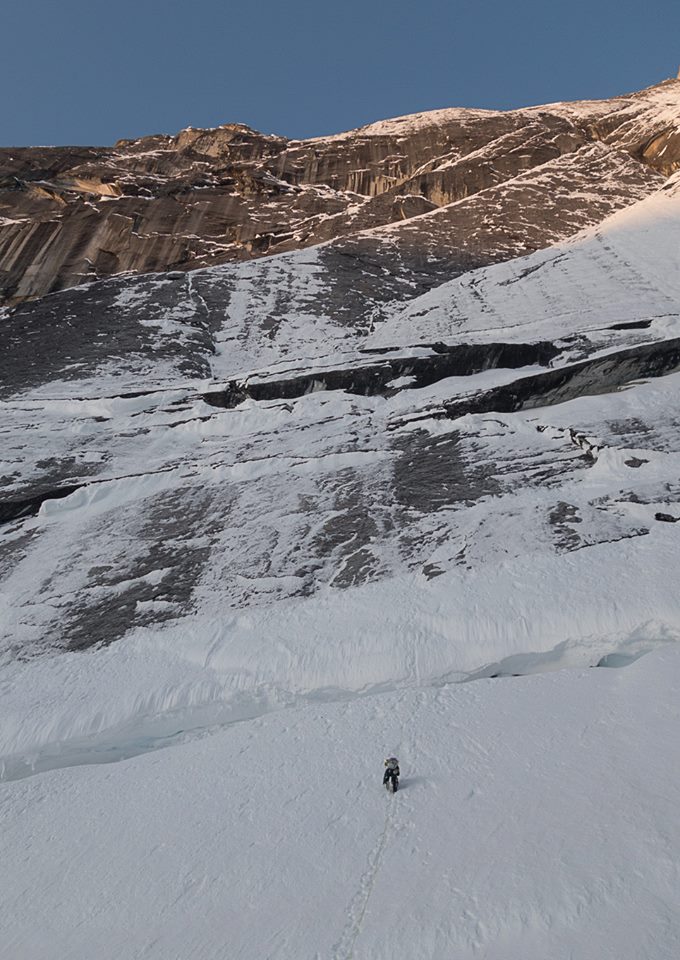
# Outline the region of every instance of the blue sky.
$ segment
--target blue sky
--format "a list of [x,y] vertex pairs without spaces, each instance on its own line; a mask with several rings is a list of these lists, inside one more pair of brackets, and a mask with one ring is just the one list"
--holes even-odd
[[415,2],[264,0],[238,3],[227,0],[2,0],[0,75],[0,144],[109,144],[119,138],[238,121],[266,131],[298,138],[336,132],[381,118],[446,106],[506,108],[564,99],[604,97],[641,88],[676,73],[680,59],[680,0],[514,0],[422,0]]

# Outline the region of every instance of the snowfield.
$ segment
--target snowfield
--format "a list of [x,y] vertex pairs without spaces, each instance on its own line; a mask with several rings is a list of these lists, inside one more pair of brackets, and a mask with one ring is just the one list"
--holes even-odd
[[[680,591],[680,174],[645,180],[643,198],[561,243],[437,283],[420,268],[387,270],[383,260],[325,246],[183,275],[118,278],[41,300],[29,311],[0,314],[9,343],[0,403],[0,959],[5,960],[473,960],[676,960],[680,955]],[[660,130],[678,123],[678,85],[667,84],[649,102]],[[365,137],[452,119],[445,113],[370,125]],[[402,789],[393,797],[381,787],[383,758],[393,753],[401,759]],[[635,98],[621,98],[620,110],[638,136]],[[408,221],[408,231],[451,212],[453,205]],[[392,226],[371,231],[387,249],[400,231]],[[565,115],[597,108],[564,104]],[[550,182],[550,160],[535,174]]]
[[[5,784],[0,849],[13,870],[1,873],[2,956],[16,960],[152,958],[175,960],[237,958],[372,960],[396,957],[484,957],[493,960],[640,960],[675,960],[680,946],[677,909],[680,783],[677,736],[680,689],[680,650],[655,651],[624,669],[579,670],[436,687],[411,687],[340,702],[315,702],[226,727],[218,726],[171,748],[104,766],[81,766]],[[380,786],[382,757],[394,751],[402,760],[401,791],[392,797]]]
[[529,340],[579,334],[598,337],[611,325],[645,321],[661,336],[677,335],[680,325],[680,177],[676,175],[657,193],[609,217],[602,225],[586,230],[567,241],[521,259],[470,272],[415,299],[378,328],[369,341],[373,347],[444,340],[449,344],[457,339],[494,340],[510,336]]

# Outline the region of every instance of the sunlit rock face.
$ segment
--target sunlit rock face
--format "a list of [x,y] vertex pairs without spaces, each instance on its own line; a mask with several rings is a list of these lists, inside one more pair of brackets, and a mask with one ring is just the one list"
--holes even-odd
[[[0,302],[11,304],[116,274],[187,270],[290,251],[392,224],[391,239],[412,257],[435,256],[450,265],[490,262],[540,248],[647,194],[680,165],[680,146],[676,130],[678,81],[671,80],[643,92],[611,100],[551,105],[507,112],[449,109],[388,120],[339,135],[299,141],[261,134],[241,124],[119,141],[114,147],[7,148],[0,150]],[[381,249],[383,238],[360,241],[362,248]]]

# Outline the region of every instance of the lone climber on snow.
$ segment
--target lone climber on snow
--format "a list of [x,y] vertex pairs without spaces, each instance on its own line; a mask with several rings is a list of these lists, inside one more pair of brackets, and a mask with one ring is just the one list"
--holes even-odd
[[385,769],[383,780],[383,785],[388,788],[391,785],[392,792],[396,792],[398,788],[398,779],[400,774],[399,763],[396,757],[389,757],[384,761]]

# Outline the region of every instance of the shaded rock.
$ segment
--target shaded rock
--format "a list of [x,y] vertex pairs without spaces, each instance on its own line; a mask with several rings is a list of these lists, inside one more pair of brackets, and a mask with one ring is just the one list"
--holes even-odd
[[465,400],[452,402],[446,405],[446,417],[456,419],[469,413],[504,412],[535,408],[563,402],[582,396],[590,396],[613,391],[634,379],[663,376],[680,368],[680,337],[659,343],[645,344],[521,379],[512,383],[476,394]]

